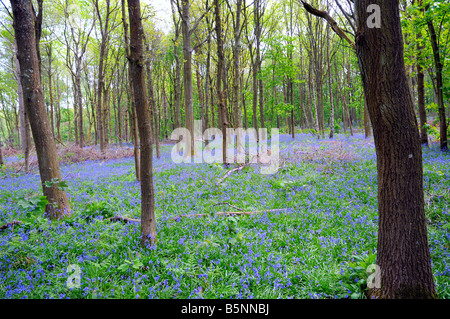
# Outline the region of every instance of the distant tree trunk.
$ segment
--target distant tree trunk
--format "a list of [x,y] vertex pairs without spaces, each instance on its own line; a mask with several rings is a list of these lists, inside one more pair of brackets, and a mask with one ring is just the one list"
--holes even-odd
[[[141,181],[140,157],[139,139],[138,132],[137,124],[136,107],[133,86],[132,84],[133,78],[131,70],[131,65],[128,68],[128,86],[130,94],[131,109],[129,119],[130,117],[131,128],[133,140],[135,165],[136,179],[137,181]],[[121,0],[122,10],[122,20],[124,31],[125,50],[127,58],[129,59],[131,58],[130,54],[129,41],[128,26],[126,16],[125,4],[125,0]]]
[[240,77],[240,50],[241,42],[240,44],[241,26],[241,16],[242,6],[243,0],[237,0],[236,5],[236,9],[234,25],[234,35],[233,58],[234,75],[233,80],[233,110],[234,126],[235,128],[242,127],[242,119],[241,110],[239,106],[239,99]]
[[180,59],[178,53],[178,41],[180,32],[180,28],[179,23],[176,19],[175,9],[172,0],[171,1],[172,14],[175,27],[175,37],[173,41],[174,43],[175,70],[175,84],[174,89],[175,101],[175,108],[174,112],[175,118],[175,128],[179,128],[181,123],[180,118],[181,93],[181,66]]
[[223,157],[223,165],[227,166],[227,162],[226,158],[227,154],[227,130],[228,126],[227,113],[222,88],[222,80],[224,65],[223,37],[222,32],[222,25],[220,13],[220,6],[218,0],[214,0],[215,14],[215,26],[217,42],[217,52],[218,57],[217,70],[217,89],[219,110],[220,114],[222,131],[223,135],[222,145]]
[[31,0],[11,0],[11,4],[13,10],[15,35],[17,43],[18,58],[20,66],[21,80],[23,89],[25,106],[29,117],[37,154],[42,186],[44,195],[50,203],[46,207],[46,212],[50,219],[57,219],[66,214],[70,214],[70,208],[65,191],[58,189],[58,185],[54,184],[50,187],[46,187],[46,182],[52,182],[56,178],[62,181],[59,165],[57,158],[56,147],[44,103],[44,98],[41,83],[39,61],[36,48],[37,46],[34,23],[35,19]]
[[328,71],[328,82],[329,90],[330,110],[330,132],[329,137],[330,139],[334,137],[334,111],[333,94],[331,76],[332,78],[331,69],[330,51],[329,53],[330,46],[330,42],[329,33],[330,28],[328,25],[327,30],[327,51]]
[[[76,97],[77,101],[76,105],[78,106],[78,122],[79,140],[79,144],[82,149],[84,146],[83,122],[83,105],[82,101],[81,80],[81,71],[77,71],[77,75],[75,79],[76,87],[77,87],[76,92]],[[81,65],[81,61],[77,64]]]
[[17,80],[18,86],[19,113],[20,115],[20,131],[22,151],[24,156],[24,168],[27,173],[29,169],[29,158],[31,143],[30,125],[29,121],[28,114],[25,107],[24,100],[22,84],[20,78],[20,69],[19,62],[17,58],[18,52],[17,46],[17,42],[15,39],[15,52],[16,50],[15,59],[16,68],[15,71],[15,75]]
[[57,93],[56,108],[56,125],[57,137],[59,141],[62,141],[61,134],[61,128],[60,130],[61,122],[61,107],[60,103],[61,99],[61,94],[59,80],[59,76],[57,77],[56,86]]
[[[349,103],[346,103],[345,106],[348,123],[350,131],[350,135],[353,136],[352,119],[349,112]],[[349,87],[350,87],[351,82],[350,77],[350,65],[347,59],[347,79]],[[350,97],[348,93],[348,102],[350,102]]]
[[[151,68],[151,63],[149,59],[147,59],[146,64],[147,78],[147,82],[149,107],[152,117],[154,124],[154,136],[156,147],[157,158],[159,159],[161,156],[160,151],[159,136],[158,113],[157,105],[155,103],[155,96],[153,86],[153,80]],[[147,49],[149,53],[151,51],[150,50],[147,43]]]
[[[258,76],[261,72],[262,59],[261,56],[261,48],[262,18],[264,10],[261,4],[261,0],[255,0],[254,5],[255,10],[254,11],[255,34],[256,46],[255,68],[254,73],[255,71]],[[259,77],[258,81],[259,95],[259,105],[260,125],[261,129],[265,127],[264,120],[264,99],[263,90],[264,88],[263,83],[263,79]],[[259,140],[259,134],[257,134],[258,138]],[[261,137],[265,139],[265,136]]]
[[[2,143],[0,138],[0,167],[4,165],[3,157],[2,152]],[[1,126],[1,122],[0,124]]]
[[156,242],[156,222],[154,210],[154,194],[152,165],[153,158],[152,135],[152,127],[150,115],[150,110],[147,101],[145,86],[145,78],[143,54],[144,54],[143,45],[143,28],[141,20],[140,0],[128,0],[128,7],[130,23],[130,30],[131,38],[130,44],[131,50],[130,65],[132,72],[133,81],[132,82],[138,119],[139,132],[141,143],[141,245],[144,247],[148,245],[153,246]]
[[[185,112],[186,118],[186,128],[191,132],[191,136],[193,136],[194,130],[193,95],[192,74],[192,53],[191,34],[192,32],[190,26],[190,0],[182,0],[181,20],[181,24],[183,37],[183,46],[184,60],[183,69],[184,91]],[[191,155],[194,155],[195,150],[194,145],[194,140],[195,139],[191,138]]]
[[[106,91],[104,80],[104,61],[107,56],[107,44],[109,28],[110,8],[110,0],[106,0],[106,15],[103,16],[101,15],[98,0],[95,0],[95,7],[97,16],[99,20],[101,35],[101,39],[99,56],[98,77],[97,104],[97,128],[100,145],[101,152],[104,152],[107,146],[107,127],[105,126],[107,123],[107,118],[104,114],[108,112],[104,108],[106,105],[107,96],[102,96]],[[103,17],[104,19],[104,25],[103,22]]]
[[425,99],[424,76],[423,69],[419,62],[417,64],[417,82],[418,102],[419,118],[420,128],[420,132],[421,144],[428,146],[428,135],[427,130],[425,126],[427,123],[427,116],[425,106]]
[[448,150],[447,133],[447,127],[445,109],[444,101],[443,84],[442,69],[443,71],[443,63],[440,56],[440,50],[433,22],[431,19],[427,19],[427,24],[430,36],[433,52],[434,61],[435,67],[435,77],[436,81],[435,92],[437,96],[438,104],[439,121],[440,129],[440,149],[443,151]]
[[[204,120],[205,120],[203,128],[204,130],[208,128],[209,128],[209,112],[210,106],[209,108],[210,98],[209,88],[210,80],[210,73],[211,51],[211,41],[210,36],[208,36],[207,43],[207,57],[206,64],[205,85],[205,116]],[[206,19],[209,26],[209,21],[207,17],[206,18]],[[209,140],[206,140],[205,143],[206,145]]]

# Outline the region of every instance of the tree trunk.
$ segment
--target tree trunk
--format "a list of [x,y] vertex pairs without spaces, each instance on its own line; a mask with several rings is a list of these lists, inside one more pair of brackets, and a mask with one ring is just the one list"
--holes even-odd
[[447,135],[447,127],[445,109],[444,100],[442,71],[443,69],[443,64],[440,57],[440,51],[435,30],[433,22],[431,19],[427,19],[427,25],[429,30],[433,53],[435,68],[435,77],[436,81],[435,92],[437,96],[440,128],[440,149],[443,151],[448,150]]
[[24,164],[25,172],[28,172],[29,168],[29,158],[31,143],[30,125],[27,111],[25,107],[24,100],[22,84],[20,78],[20,69],[19,62],[17,57],[18,53],[17,45],[17,41],[15,39],[15,49],[16,53],[15,55],[16,69],[15,69],[18,86],[19,113],[20,115],[20,131],[22,151],[24,156]]
[[217,85],[218,101],[221,123],[222,132],[223,138],[222,142],[223,162],[224,166],[227,166],[227,162],[226,158],[227,154],[227,127],[228,129],[227,113],[222,88],[222,79],[224,67],[223,35],[222,34],[222,25],[220,13],[220,6],[218,0],[214,0],[215,14],[215,26],[217,42],[217,52],[218,57],[217,70]]
[[[158,111],[157,107],[155,103],[155,99],[153,85],[153,80],[151,68],[150,64],[151,64],[150,60],[148,58],[146,62],[147,79],[147,83],[149,103],[149,108],[152,116],[150,117],[153,119],[154,125],[154,136],[156,147],[157,158],[159,159],[161,156],[160,151],[159,136],[158,115]],[[150,50],[147,43],[147,49],[149,53],[151,51]]]
[[[128,71],[128,86],[130,94],[131,109],[129,118],[130,118],[131,127],[133,140],[135,165],[136,178],[137,182],[141,180],[140,170],[140,155],[139,140],[137,124],[136,109],[134,94],[133,86],[132,84],[133,78],[131,70],[131,66],[129,66]],[[128,59],[130,59],[129,37],[128,30],[128,26],[126,17],[125,6],[125,0],[121,0],[122,10],[122,21],[124,30],[125,52]]]
[[241,22],[242,0],[237,0],[236,5],[236,16],[234,24],[234,35],[233,58],[234,75],[233,80],[233,110],[234,126],[235,128],[242,127],[242,119],[241,110],[239,106],[239,102],[240,74],[239,76],[240,68],[240,44]]
[[31,0],[11,0],[14,18],[14,27],[17,44],[21,78],[24,96],[25,108],[27,110],[36,147],[36,151],[38,159],[40,176],[44,195],[50,203],[46,207],[46,213],[50,219],[57,219],[66,214],[70,214],[70,209],[65,190],[59,190],[56,182],[50,187],[45,183],[55,181],[54,179],[62,180],[59,164],[57,159],[56,148],[48,117],[46,113],[44,102],[44,98],[41,84],[39,62],[36,48],[37,44],[36,39],[34,22],[35,18],[33,11]]
[[327,27],[327,51],[328,71],[328,82],[329,90],[330,110],[330,132],[329,137],[331,140],[334,136],[334,111],[333,94],[331,76],[332,78],[331,69],[330,53],[329,51],[330,47],[330,43],[329,34],[330,27]]
[[[190,17],[190,0],[182,0],[182,22],[181,22],[183,38],[183,45],[184,61],[183,68],[184,90],[185,113],[186,115],[186,128],[188,129],[192,136],[194,136],[194,124],[193,101],[192,69],[192,49],[191,40]],[[191,138],[191,155],[194,155],[195,150],[194,145],[194,138]]]
[[370,0],[355,1],[356,13],[358,18],[356,48],[368,108],[373,128],[377,157],[379,222],[377,256],[377,263],[381,272],[381,288],[376,288],[369,292],[371,296],[379,298],[437,298],[431,266],[430,250],[428,246],[426,222],[424,208],[422,154],[417,123],[406,77],[403,55],[403,44],[399,14],[399,1],[378,1],[382,13],[381,28],[368,28],[366,21],[368,17],[367,8],[371,4]]
[[175,70],[175,87],[174,85],[175,93],[174,91],[175,99],[175,108],[174,112],[175,118],[175,128],[179,128],[181,123],[180,118],[181,91],[181,66],[180,59],[178,53],[178,42],[180,30],[179,29],[179,23],[176,19],[175,9],[172,0],[171,1],[172,15],[175,27],[175,37],[173,41],[174,43]]
[[141,245],[144,247],[148,245],[153,246],[156,242],[156,223],[154,209],[154,197],[152,163],[153,159],[152,136],[150,110],[147,101],[145,86],[145,78],[143,54],[144,54],[143,45],[143,28],[141,20],[140,0],[128,0],[128,9],[129,13],[131,38],[130,43],[131,50],[130,65],[132,72],[133,81],[132,82],[138,119],[139,132],[141,143],[141,241]]

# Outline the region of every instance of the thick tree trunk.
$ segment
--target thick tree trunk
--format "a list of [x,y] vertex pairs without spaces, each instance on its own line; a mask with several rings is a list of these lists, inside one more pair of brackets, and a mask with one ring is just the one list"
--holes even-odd
[[70,209],[65,190],[59,190],[57,183],[48,188],[45,182],[51,182],[55,179],[62,180],[61,174],[56,152],[56,147],[44,103],[44,98],[41,84],[39,62],[36,50],[37,43],[36,41],[34,21],[35,20],[31,0],[12,0],[11,3],[13,9],[14,21],[14,27],[17,44],[21,78],[24,96],[25,108],[27,110],[36,147],[42,186],[44,195],[50,203],[46,207],[46,212],[50,219],[57,219],[66,214],[70,214]]
[[378,1],[382,15],[380,28],[368,28],[366,21],[368,17],[367,9],[372,0],[355,1],[356,13],[358,18],[356,48],[368,108],[373,128],[377,157],[379,222],[377,256],[377,263],[381,272],[381,288],[375,288],[370,293],[372,297],[387,298],[436,298],[436,293],[431,266],[430,250],[428,246],[426,222],[424,208],[422,154],[417,123],[406,77],[403,56],[403,44],[399,14],[399,1]]
[[141,244],[144,248],[147,245],[152,245],[156,243],[156,222],[154,210],[154,197],[152,163],[153,159],[152,136],[150,110],[147,101],[145,86],[145,78],[143,54],[143,28],[141,20],[140,0],[128,0],[128,7],[130,23],[131,40],[130,43],[131,50],[130,65],[132,72],[133,81],[132,81],[136,107],[136,111],[138,118],[139,133],[141,142]]

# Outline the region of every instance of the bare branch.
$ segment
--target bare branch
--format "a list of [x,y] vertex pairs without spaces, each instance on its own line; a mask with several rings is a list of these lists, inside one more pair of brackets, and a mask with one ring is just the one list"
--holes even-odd
[[355,44],[345,33],[337,24],[337,22],[325,11],[318,10],[302,0],[300,0],[302,3],[306,11],[318,17],[325,19],[331,26],[334,32],[339,36],[345,40],[351,45],[354,50],[355,48]]

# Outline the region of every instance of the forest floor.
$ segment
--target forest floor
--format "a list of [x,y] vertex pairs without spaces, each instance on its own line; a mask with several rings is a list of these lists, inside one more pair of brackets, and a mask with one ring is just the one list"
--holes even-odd
[[[8,167],[0,171],[0,226],[15,221],[19,223],[0,231],[0,298],[364,298],[367,265],[375,263],[377,240],[377,192],[376,161],[373,140],[360,135],[349,137],[338,134],[335,139],[318,140],[309,134],[298,134],[295,140],[285,134],[280,137],[280,170],[274,175],[262,175],[256,163],[227,175],[234,165],[227,170],[217,164],[175,164],[171,159],[172,145],[163,145],[161,158],[153,160],[158,242],[150,249],[140,248],[140,222],[124,223],[110,219],[115,216],[140,219],[140,190],[135,178],[133,157],[65,162],[61,167],[73,215],[52,223],[44,217],[39,175],[35,169],[26,174],[11,163],[21,159],[16,156],[6,156]],[[450,155],[439,152],[437,145],[424,149],[424,180],[429,242],[437,291],[440,298],[450,298]],[[68,265],[75,265],[81,277],[80,287],[71,288],[67,280],[77,275]],[[249,214],[226,216],[215,213],[244,211]]]

